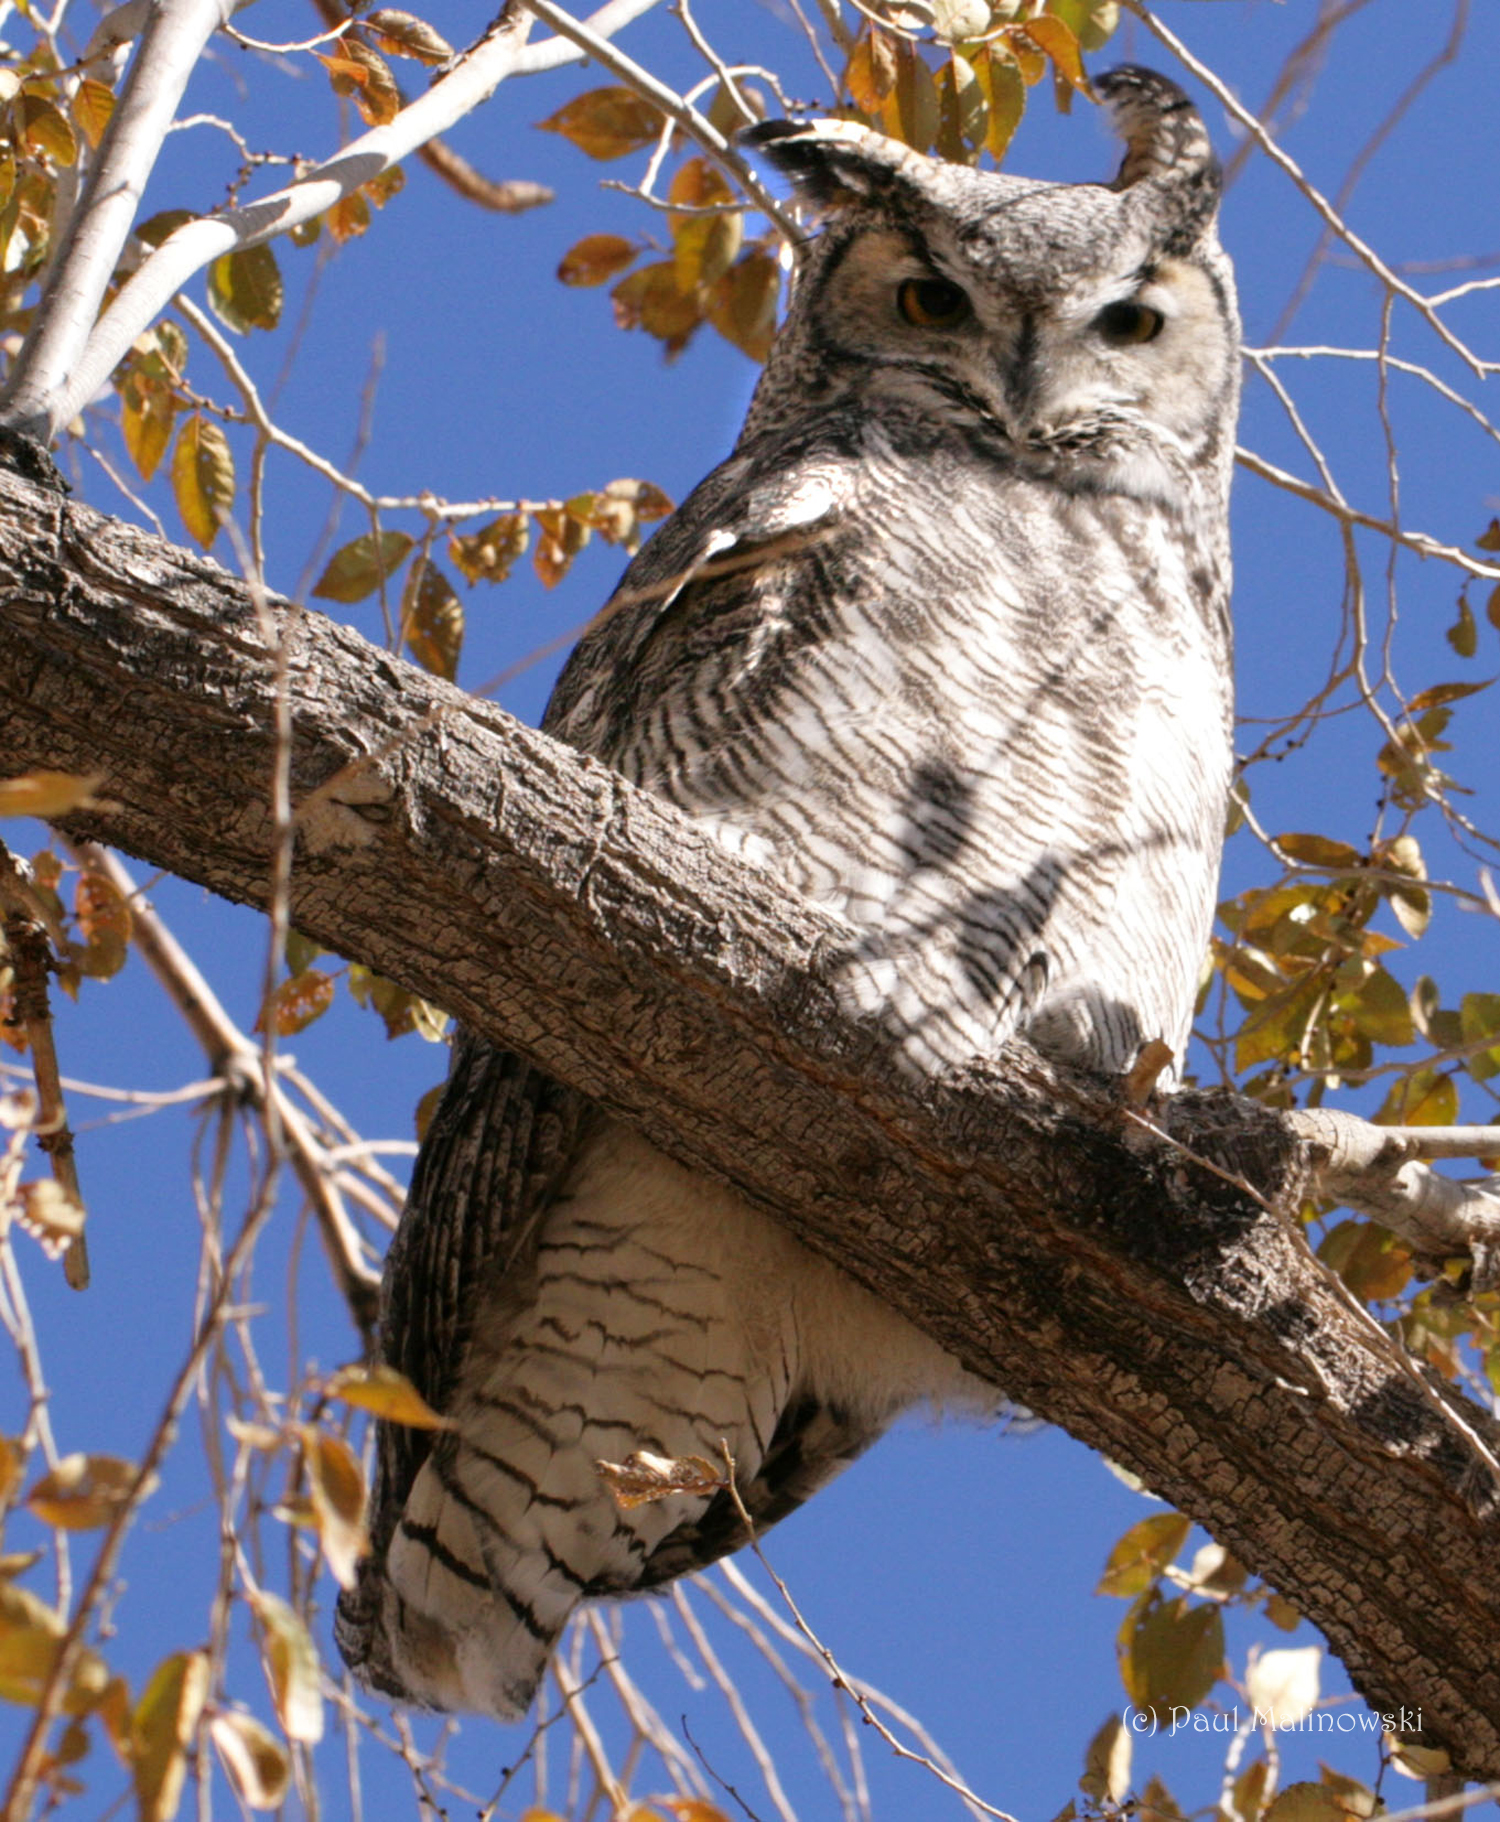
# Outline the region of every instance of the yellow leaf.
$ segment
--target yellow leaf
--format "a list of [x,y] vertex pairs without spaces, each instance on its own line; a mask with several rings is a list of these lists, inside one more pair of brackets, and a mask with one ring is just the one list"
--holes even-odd
[[248,1808],[266,1810],[278,1808],[286,1797],[290,1774],[289,1757],[273,1734],[256,1717],[241,1709],[223,1710],[211,1719],[209,1731],[233,1788]]
[[1039,44],[1030,37],[1028,26],[1007,27],[1000,38],[995,41],[992,50],[1002,46],[1014,59],[1022,80],[1028,88],[1041,81],[1046,72],[1047,62]]
[[410,13],[394,8],[380,8],[362,16],[361,25],[371,34],[379,48],[393,55],[408,57],[429,65],[441,64],[454,56],[453,47],[430,25]]
[[182,425],[175,444],[172,465],[172,484],[178,508],[188,532],[205,551],[211,548],[220,528],[220,513],[227,513],[233,501],[235,489],[234,465],[228,442],[220,426],[200,412],[194,412]]
[[1279,1794],[1264,1813],[1261,1822],[1354,1822],[1363,1813],[1351,1807],[1326,1785],[1307,1782],[1291,1784]]
[[78,158],[78,143],[72,127],[63,113],[50,100],[24,91],[15,105],[23,141],[32,152],[48,157],[57,166],[72,166]]
[[18,1485],[23,1474],[25,1457],[19,1441],[0,1436],[0,1508],[7,1506],[11,1496]]
[[115,1456],[75,1453],[64,1458],[32,1487],[26,1498],[27,1507],[43,1522],[68,1531],[98,1528],[109,1522],[129,1496],[138,1472],[133,1464]]
[[154,379],[135,368],[124,379],[122,397],[122,430],[127,450],[144,480],[152,479],[168,447],[179,403],[170,386]]
[[335,989],[333,977],[320,970],[308,968],[278,985],[268,997],[255,1023],[255,1031],[265,1031],[268,1019],[278,1035],[289,1036],[303,1030],[326,1012],[333,1001]]
[[274,250],[265,243],[228,252],[211,263],[208,275],[208,299],[216,315],[235,333],[244,333],[253,328],[274,329],[279,321],[285,292]]
[[169,1822],[178,1809],[186,1768],[186,1757],[210,1687],[209,1659],[204,1651],[174,1653],[158,1667],[137,1705],[131,1721],[132,1771],[141,1822]]
[[1025,88],[1021,73],[1014,61],[989,46],[974,58],[973,67],[987,106],[987,125],[984,145],[996,162],[1002,160],[1020,122],[1026,105]]
[[1347,843],[1310,833],[1289,833],[1276,836],[1277,846],[1291,858],[1309,865],[1336,870],[1354,870],[1364,865],[1364,858],[1359,850]]
[[73,117],[91,149],[97,149],[113,112],[115,100],[113,92],[107,85],[92,78],[83,78],[80,83],[71,103]]
[[311,1425],[297,1426],[309,1482],[313,1520],[325,1560],[341,1588],[354,1586],[357,1562],[370,1550],[365,1523],[366,1493],[360,1464],[344,1439]]
[[[697,286],[713,284],[732,266],[739,253],[743,235],[743,216],[736,211],[704,214],[674,213],[669,217],[673,236],[673,262],[678,290],[690,294]],[[704,158],[686,160],[673,178],[668,199],[683,208],[714,209],[733,202],[733,193],[715,167]]]
[[317,1654],[302,1618],[282,1598],[266,1590],[252,1592],[250,1601],[262,1628],[266,1666],[279,1719],[289,1740],[315,1746],[325,1731]]
[[1376,1124],[1449,1126],[1456,1122],[1458,1113],[1458,1091],[1453,1078],[1428,1068],[1422,1068],[1395,1082],[1374,1117]]
[[897,70],[893,40],[872,24],[856,45],[844,72],[844,85],[855,104],[868,115],[878,115],[885,100],[895,86]]
[[591,158],[602,161],[619,157],[655,141],[661,130],[664,119],[655,107],[624,87],[601,87],[574,98],[539,125],[544,130],[560,133]]
[[1058,72],[1074,89],[1093,99],[1092,91],[1082,65],[1078,40],[1071,28],[1060,16],[1052,15],[1029,20],[1023,29],[1033,42],[1045,52]]
[[450,681],[455,677],[465,629],[464,610],[451,585],[436,565],[429,561],[424,564],[405,631],[406,643],[414,659],[425,669]]
[[368,1411],[389,1422],[427,1430],[448,1430],[456,1427],[452,1420],[433,1411],[409,1379],[392,1367],[382,1365],[360,1366],[342,1368],[328,1384],[328,1395],[354,1407]]
[[36,770],[0,781],[0,817],[23,816],[45,819],[63,816],[75,810],[93,807],[96,801],[94,794],[103,781],[103,773],[79,775],[47,770]]

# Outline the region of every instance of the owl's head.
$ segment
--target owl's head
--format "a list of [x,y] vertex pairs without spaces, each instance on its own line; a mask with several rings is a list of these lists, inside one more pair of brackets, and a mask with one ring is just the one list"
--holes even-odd
[[773,122],[750,129],[744,139],[790,177],[823,226],[803,251],[792,303],[747,422],[747,434],[846,403],[968,436],[1028,472],[1173,502],[1188,476],[1212,474],[1227,486],[1238,384],[1239,332],[1231,269],[1215,235],[1221,173],[1202,120],[1178,85],[1149,70],[1125,66],[1095,80],[1127,149],[1113,184],[1055,184],[936,161],[852,122]]

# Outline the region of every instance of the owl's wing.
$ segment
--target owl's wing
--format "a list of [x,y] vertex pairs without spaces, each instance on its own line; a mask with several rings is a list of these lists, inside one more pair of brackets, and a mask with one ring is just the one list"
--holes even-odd
[[[444,1413],[451,1404],[479,1306],[501,1276],[525,1260],[540,1220],[571,1157],[588,1104],[583,1097],[520,1059],[467,1032],[456,1039],[450,1077],[421,1149],[400,1227],[390,1250],[383,1280],[381,1358],[407,1376],[433,1409]],[[382,1422],[370,1525],[374,1560],[379,1561],[434,1440],[431,1431]]]
[[743,602],[753,614],[756,574],[818,545],[830,535],[852,506],[859,477],[853,450],[839,445],[821,425],[812,435],[789,444],[786,439],[750,439],[701,483],[635,557],[617,588],[581,640],[561,674],[542,723],[544,730],[582,750],[610,759],[630,729],[637,702],[635,690],[652,671],[653,647],[705,604],[723,622]]

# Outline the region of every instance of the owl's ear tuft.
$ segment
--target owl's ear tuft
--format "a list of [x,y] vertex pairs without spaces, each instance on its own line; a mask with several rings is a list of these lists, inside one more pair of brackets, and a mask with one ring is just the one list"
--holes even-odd
[[740,143],[763,156],[793,181],[799,195],[821,211],[880,204],[898,191],[915,187],[914,178],[928,162],[909,148],[853,121],[824,120],[802,123],[783,120],[766,121],[747,128],[739,136]]
[[1142,66],[1124,65],[1095,78],[1095,87],[1110,111],[1115,130],[1125,142],[1125,156],[1113,186],[1118,191],[1140,190],[1162,205],[1169,232],[1169,251],[1187,251],[1213,223],[1222,191],[1222,173],[1204,122],[1187,94],[1173,80]]

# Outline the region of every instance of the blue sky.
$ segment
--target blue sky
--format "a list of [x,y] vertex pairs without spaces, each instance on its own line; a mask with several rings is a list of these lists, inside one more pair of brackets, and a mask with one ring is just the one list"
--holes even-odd
[[[597,78],[574,69],[503,88],[452,140],[488,174],[549,182],[558,202],[518,218],[488,217],[458,204],[413,161],[404,194],[322,269],[314,314],[276,409],[284,426],[336,460],[352,446],[371,369],[380,364],[362,481],[380,491],[459,498],[570,495],[621,475],[648,478],[679,499],[729,448],[756,372],[709,329],[670,367],[647,336],[614,328],[606,291],[563,289],[551,275],[564,251],[587,232],[661,233],[660,222],[599,179],[638,177],[639,160],[601,167],[533,124]],[[767,1552],[843,1665],[922,1717],[981,1794],[1025,1818],[1051,1816],[1070,1796],[1087,1739],[1121,1700],[1112,1640],[1124,1606],[1090,1593],[1113,1539],[1154,1507],[1057,1430],[1006,1437],[912,1420],[770,1539]],[[183,1110],[110,1125],[108,1105],[74,1097],[96,1287],[76,1298],[34,1253],[24,1256],[62,1447],[139,1454],[189,1337],[199,1243],[186,1163],[197,1119]],[[1350,223],[1394,265],[1500,253],[1493,90],[1500,17],[1478,6],[1459,62],[1439,74],[1367,171],[1349,206]],[[1242,474],[1235,497],[1241,749],[1321,682],[1337,635],[1345,563],[1335,521]],[[1332,195],[1356,152],[1446,36],[1453,9],[1437,0],[1373,0],[1347,22],[1282,140],[1315,185]],[[215,1543],[193,1419],[126,1560],[111,1653],[138,1686],[163,1652],[201,1642]],[[1389,411],[1399,444],[1402,522],[1467,549],[1500,507],[1493,439],[1413,377],[1391,374]],[[135,959],[120,978],[58,1011],[63,1069],[80,1080],[167,1090],[204,1075],[200,1056]],[[1314,829],[1362,845],[1375,822],[1377,725],[1355,708],[1250,780],[1257,813],[1270,830]],[[366,1134],[409,1137],[414,1100],[443,1073],[444,1053],[411,1037],[393,1045],[345,1001],[288,1047]],[[1221,232],[1238,264],[1248,344],[1263,346],[1319,235],[1318,219],[1288,180],[1257,153],[1227,195]],[[523,565],[504,587],[464,593],[469,629],[459,680],[475,687],[590,615],[619,574],[619,552],[593,548],[551,593]],[[317,67],[222,49],[197,80],[191,105],[239,119],[251,142],[321,157],[338,143],[339,116]],[[1385,518],[1390,483],[1374,364],[1322,358],[1279,367],[1351,502]],[[253,1290],[268,1376],[286,1383],[288,1284],[296,1283],[300,1346],[328,1368],[352,1357],[357,1345],[290,1199],[265,1240]],[[1164,0],[1159,15],[1254,108],[1318,11],[1305,0]],[[1396,673],[1407,691],[1495,674],[1500,644],[1475,587],[1480,653],[1464,661],[1445,642],[1462,578],[1449,566],[1404,555],[1394,566]],[[195,889],[165,880],[154,901],[246,1028],[256,1013],[263,926]],[[637,1606],[625,1620],[633,1667],[669,1721],[682,1714],[713,1764],[762,1816],[774,1812],[713,1691],[693,1692],[659,1648],[650,1612]],[[782,68],[791,94],[826,95],[787,11],[774,1],[700,0],[698,19],[722,53]],[[1040,89],[1008,162],[1028,174],[1083,180],[1111,172],[1116,153],[1087,105],[1060,119]],[[1381,292],[1355,262],[1335,256],[1284,339],[1303,345],[1371,348],[1380,334]],[[1423,970],[1453,989],[1498,991],[1496,924],[1442,902],[1421,952],[1391,964],[1405,985]],[[285,459],[272,465],[269,581],[292,593],[329,510],[326,487]],[[207,126],[173,137],[149,207],[211,205],[237,162],[223,137]],[[807,1818],[837,1813],[809,1758],[794,1708],[768,1677],[747,1668],[760,1724],[786,1762],[790,1799]],[[1488,695],[1458,705],[1451,768],[1479,825],[1493,827],[1500,748]],[[876,1815],[958,1815],[956,1801],[866,1737]],[[1283,468],[1311,476],[1311,462],[1265,382],[1247,373],[1242,441]],[[1187,1808],[1214,1799],[1224,1740],[1155,1741],[1148,1758]],[[281,247],[290,296],[281,329],[245,338],[239,352],[268,389],[281,369],[315,253]],[[466,1722],[449,1755],[470,1789],[489,1791],[525,1736]],[[623,37],[634,57],[676,83],[701,73],[679,25],[663,9]],[[1391,348],[1474,398],[1477,383],[1408,309],[1396,310]],[[400,1762],[368,1745],[361,1760],[367,1815],[406,1814],[411,1800]],[[262,39],[294,39],[313,29],[292,0],[262,0],[243,20]],[[1364,533],[1358,541],[1376,629],[1385,627],[1388,546]],[[527,720],[540,714],[556,660],[523,673],[498,699]],[[1435,869],[1472,888],[1476,865],[1444,839],[1431,812],[1420,827]],[[1452,327],[1494,352],[1494,292],[1453,306]],[[1242,836],[1225,861],[1228,890],[1269,877],[1265,853]],[[1093,61],[1172,61],[1137,25]],[[109,512],[129,509],[85,456],[78,470],[85,497]],[[1249,1641],[1287,1643],[1262,1622],[1234,1622],[1230,1660],[1242,1670]],[[258,1671],[242,1651],[231,1693],[269,1713]],[[323,1748],[330,1814],[340,1814],[341,1745]],[[1342,1747],[1320,1756],[1373,1779],[1374,1751]],[[230,394],[199,345],[189,377],[219,399]],[[460,43],[470,10],[446,3],[425,14]],[[1237,143],[1221,109],[1205,98],[1205,116],[1226,157]],[[1315,1775],[1316,1752],[1290,1743],[1285,1776]],[[25,1404],[12,1376],[4,1423],[17,1429]],[[1470,275],[1420,271],[1413,282],[1432,290]],[[378,639],[369,604],[349,616]],[[20,1718],[0,1711],[0,1749]],[[365,528],[346,510],[341,539]],[[28,852],[40,833],[6,834]]]

